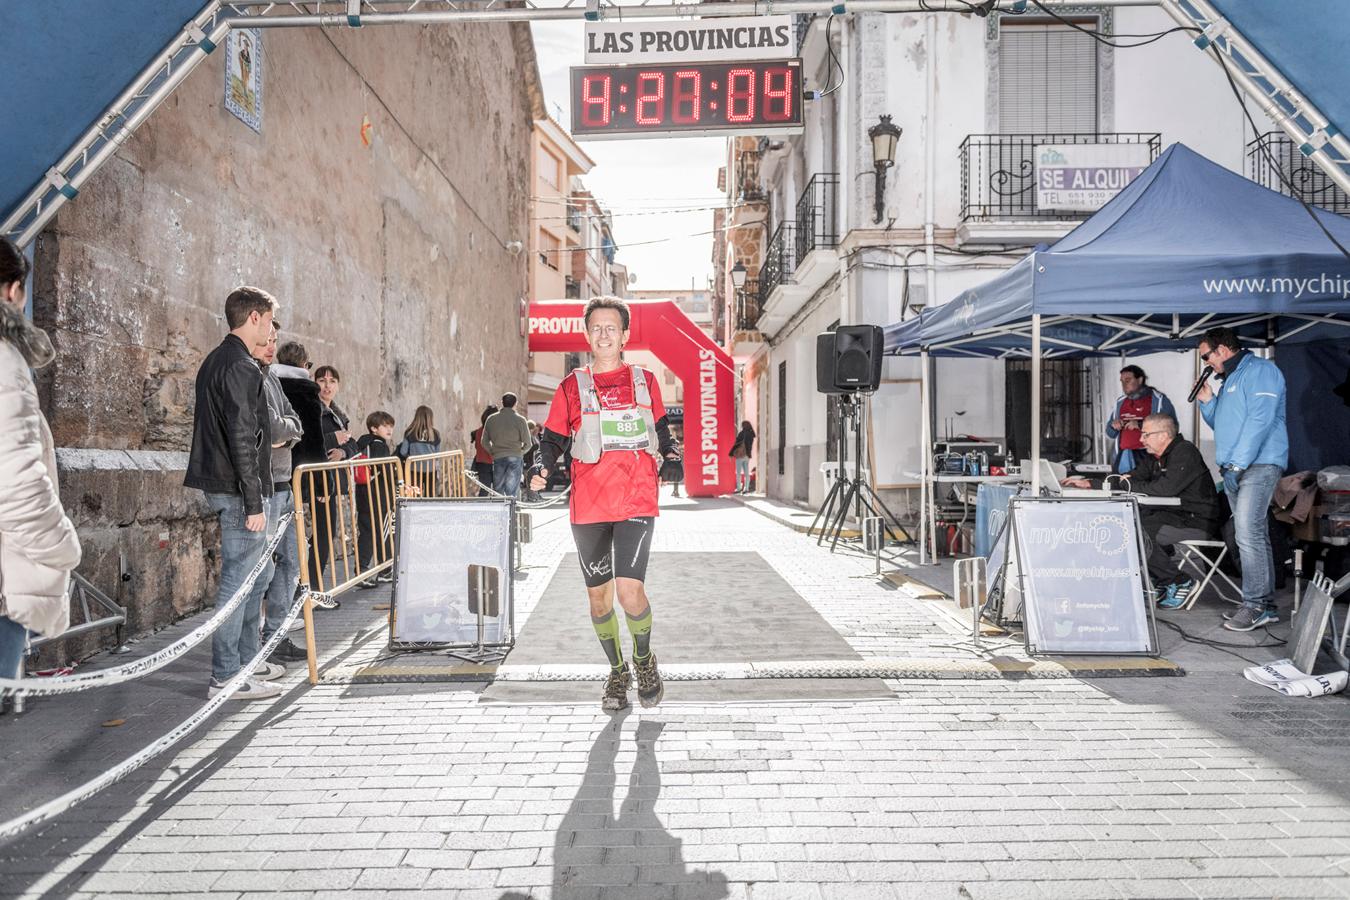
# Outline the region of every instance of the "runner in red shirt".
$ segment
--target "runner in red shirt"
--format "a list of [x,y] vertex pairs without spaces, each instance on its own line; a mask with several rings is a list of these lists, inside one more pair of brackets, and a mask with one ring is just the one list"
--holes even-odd
[[644,584],[654,522],[658,512],[658,458],[675,458],[668,425],[656,381],[649,371],[623,363],[621,352],[629,337],[630,312],[625,301],[614,297],[595,297],[587,305],[584,317],[593,363],[568,375],[557,388],[540,440],[542,470],[531,479],[531,489],[542,490],[558,458],[571,446],[571,522],[589,598],[592,623],[612,667],[602,694],[602,709],[625,709],[632,676],[623,657],[618,620],[614,610],[615,592],[628,620],[640,702],[645,708],[658,704],[664,693],[655,655],[650,649],[652,614]]

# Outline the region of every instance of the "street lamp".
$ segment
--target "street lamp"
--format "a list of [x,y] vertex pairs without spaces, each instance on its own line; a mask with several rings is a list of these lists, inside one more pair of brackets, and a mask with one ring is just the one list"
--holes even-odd
[[738,262],[731,269],[731,277],[734,287],[738,290],[744,288],[747,277],[747,269],[742,263]]
[[875,179],[874,202],[874,223],[880,223],[883,218],[885,185],[885,170],[893,166],[896,148],[902,129],[893,124],[891,115],[881,115],[878,123],[869,128],[867,133],[872,143]]

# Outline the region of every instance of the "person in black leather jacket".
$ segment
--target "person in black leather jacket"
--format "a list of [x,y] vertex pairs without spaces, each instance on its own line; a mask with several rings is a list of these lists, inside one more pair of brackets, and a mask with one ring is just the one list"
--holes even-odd
[[[220,518],[222,568],[215,605],[227,605],[267,552],[275,523],[268,520],[266,500],[273,492],[270,468],[271,443],[269,418],[262,371],[252,351],[270,340],[276,301],[262,289],[241,286],[226,297],[225,312],[230,332],[203,362],[196,377],[193,437],[184,485],[204,491],[208,505]],[[273,571],[267,565],[233,613],[212,635],[212,672],[208,695],[215,697],[245,664],[252,665],[259,648],[261,603]],[[263,682],[284,674],[283,668],[262,661],[230,696],[237,699],[261,699],[278,696],[280,690]]]
[[[193,437],[184,485],[211,494],[241,495],[249,532],[265,530],[265,498],[271,495],[269,422],[261,368],[252,354],[253,344],[265,344],[270,336],[272,311],[260,318],[255,307],[237,328],[232,328],[221,344],[204,359],[196,377]],[[256,322],[266,322],[259,340]],[[244,291],[257,289],[240,288],[229,299]]]

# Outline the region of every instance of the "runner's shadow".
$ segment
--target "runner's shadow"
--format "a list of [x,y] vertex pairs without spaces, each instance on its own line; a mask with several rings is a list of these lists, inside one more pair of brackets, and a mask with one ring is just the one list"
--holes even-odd
[[[686,867],[681,840],[666,830],[654,811],[662,786],[654,745],[665,724],[645,718],[635,732],[637,758],[629,777],[627,792],[617,816],[613,813],[616,790],[616,761],[622,742],[623,712],[599,733],[588,755],[584,779],[555,835],[551,900],[584,900],[635,893],[640,885],[642,897],[678,897],[682,900],[720,900],[729,896],[725,874]],[[534,900],[534,894],[512,891],[503,894],[498,900]],[[627,874],[627,887],[615,886],[616,870]]]

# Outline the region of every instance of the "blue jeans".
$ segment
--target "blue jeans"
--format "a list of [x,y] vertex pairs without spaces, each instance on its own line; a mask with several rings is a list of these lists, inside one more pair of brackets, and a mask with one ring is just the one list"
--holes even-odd
[[[249,532],[245,527],[244,501],[241,495],[208,493],[206,497],[208,504],[219,516],[221,532],[221,573],[215,605],[219,607],[225,605],[242,585],[267,548],[275,523],[265,502],[269,514],[266,530],[259,532]],[[219,682],[225,682],[236,675],[244,663],[253,659],[259,648],[261,602],[273,576],[271,562],[263,569],[242,603],[215,631],[212,638],[212,677]]]
[[493,466],[493,488],[496,492],[513,498],[518,495],[523,473],[523,457],[516,456],[494,459]]
[[736,488],[737,491],[749,491],[750,487],[750,458],[735,458]]
[[[262,639],[264,643],[274,634],[291,606],[299,579],[299,556],[294,520],[287,525],[274,556],[274,571],[265,593],[265,620],[262,630]],[[275,527],[283,516],[294,511],[294,497],[290,490],[276,492],[268,502],[269,527]]]
[[5,616],[0,616],[0,678],[15,678],[18,674],[27,642],[27,630],[21,625]]
[[1274,577],[1272,554],[1267,522],[1268,509],[1282,471],[1279,466],[1258,463],[1243,471],[1240,478],[1231,471],[1224,470],[1224,485],[1232,510],[1242,573],[1242,602],[1256,612],[1276,609],[1273,595]]

